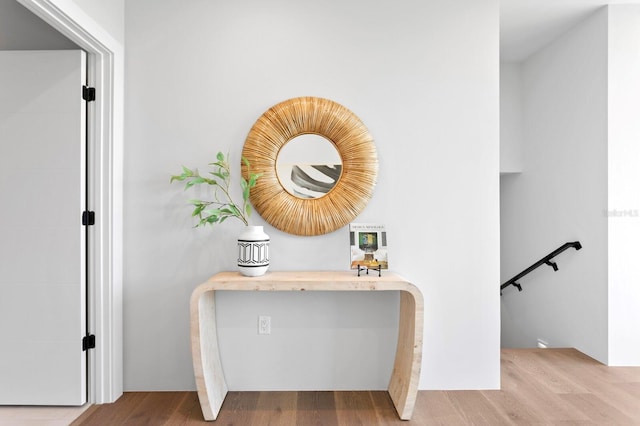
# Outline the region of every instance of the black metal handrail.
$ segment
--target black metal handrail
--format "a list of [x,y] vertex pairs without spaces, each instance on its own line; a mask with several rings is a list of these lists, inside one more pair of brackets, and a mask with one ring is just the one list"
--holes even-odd
[[552,267],[555,272],[559,269],[556,263],[551,261],[551,259],[568,249],[572,247],[579,251],[582,247],[581,243],[578,240],[573,242],[568,242],[541,259],[518,274],[501,285],[500,289],[500,293],[502,296],[502,290],[511,285],[515,286],[520,291],[522,291],[522,287],[517,281],[540,266],[544,264]]

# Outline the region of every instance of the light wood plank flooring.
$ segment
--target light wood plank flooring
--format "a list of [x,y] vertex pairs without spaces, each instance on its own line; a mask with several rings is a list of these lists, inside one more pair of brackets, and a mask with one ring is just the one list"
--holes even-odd
[[36,407],[30,406],[0,406],[0,426],[67,426],[82,414],[82,413],[91,406],[88,404],[80,407],[56,406],[40,406]]
[[326,425],[513,425],[640,425],[640,368],[607,367],[573,349],[503,349],[501,359],[502,389],[493,391],[420,391],[412,420],[407,422],[398,419],[391,401],[385,392],[229,392],[216,422],[204,422],[195,392],[128,392],[115,403],[91,407],[72,423],[73,426],[98,425],[236,425],[240,426],[269,425],[321,426]]

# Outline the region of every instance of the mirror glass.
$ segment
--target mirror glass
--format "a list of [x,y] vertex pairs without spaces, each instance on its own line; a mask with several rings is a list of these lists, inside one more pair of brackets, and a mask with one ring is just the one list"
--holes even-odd
[[291,139],[279,151],[276,161],[276,171],[278,179],[285,190],[290,194],[299,198],[310,199],[323,197],[333,189],[339,180],[342,172],[342,160],[333,142],[319,134],[302,134]]

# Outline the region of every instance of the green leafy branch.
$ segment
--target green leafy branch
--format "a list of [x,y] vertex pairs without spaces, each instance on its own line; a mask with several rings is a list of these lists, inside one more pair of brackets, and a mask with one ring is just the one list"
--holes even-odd
[[222,152],[218,152],[216,157],[217,161],[209,164],[212,168],[207,177],[201,175],[197,169],[191,170],[183,165],[181,174],[171,176],[170,182],[176,181],[185,182],[185,190],[197,185],[210,185],[213,189],[213,200],[206,200],[194,199],[188,201],[193,207],[192,217],[199,217],[196,227],[208,224],[212,225],[223,222],[228,218],[236,218],[248,225],[252,209],[249,201],[250,191],[256,184],[260,174],[251,173],[249,161],[242,156],[242,160],[247,169],[248,179],[241,175],[240,185],[242,190],[242,204],[235,203],[230,195],[231,173],[229,163]]

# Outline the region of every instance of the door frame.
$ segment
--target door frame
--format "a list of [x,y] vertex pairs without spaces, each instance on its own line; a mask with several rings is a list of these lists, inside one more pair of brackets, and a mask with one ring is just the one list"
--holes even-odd
[[95,212],[95,225],[90,227],[87,266],[89,270],[87,288],[88,296],[88,331],[96,336],[96,348],[89,351],[88,368],[88,402],[100,404],[114,402],[123,394],[123,313],[122,309],[123,179],[123,143],[124,47],[75,4],[62,0],[16,0],[87,52],[88,71],[87,76],[90,85],[96,88],[96,102],[91,103],[88,120],[89,163],[87,173],[89,193],[88,202],[89,208]]

